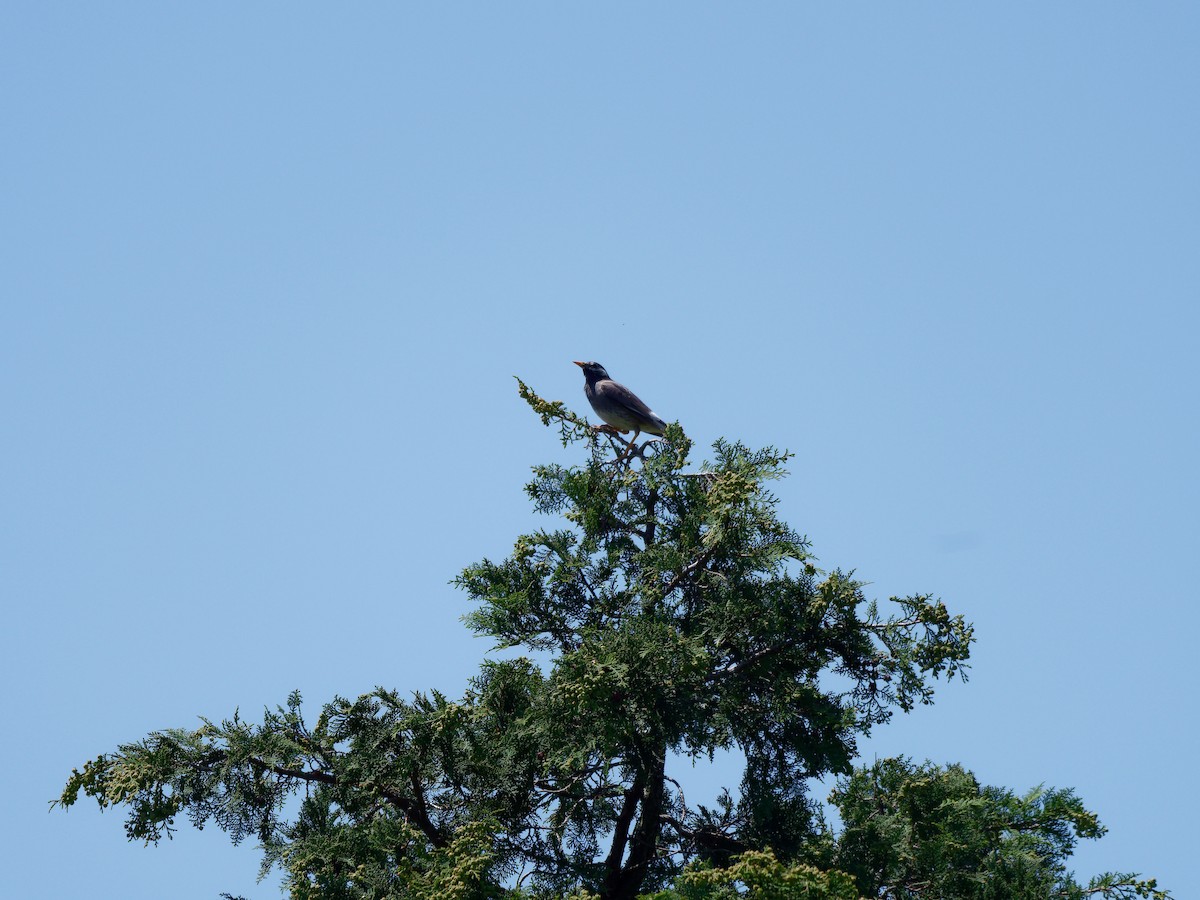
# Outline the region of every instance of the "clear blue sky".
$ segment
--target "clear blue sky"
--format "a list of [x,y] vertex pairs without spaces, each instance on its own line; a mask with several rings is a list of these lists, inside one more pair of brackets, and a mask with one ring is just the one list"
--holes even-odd
[[300,688],[311,706],[380,685],[460,693],[487,646],[460,626],[466,600],[447,583],[466,563],[503,553],[533,519],[521,489],[530,466],[563,452],[517,399],[512,375],[586,410],[576,359],[597,359],[705,447],[720,435],[795,450],[793,476],[779,488],[785,518],[810,536],[822,567],[855,568],[875,596],[931,591],[978,625],[973,679],[878,734],[865,751],[962,762],[990,784],[1074,786],[1112,831],[1075,857],[1082,875],[1110,867],[1154,873],[1181,898],[1198,896],[1195,689],[1200,252],[1200,7],[1190,3],[820,4],[9,4],[0,11],[0,241],[0,590],[3,594],[2,836],[12,897],[214,898],[220,891],[275,898],[274,883],[254,884],[259,855],[210,828],[154,850],[125,843],[119,812],[45,811],[74,765],[154,729],[261,710]]

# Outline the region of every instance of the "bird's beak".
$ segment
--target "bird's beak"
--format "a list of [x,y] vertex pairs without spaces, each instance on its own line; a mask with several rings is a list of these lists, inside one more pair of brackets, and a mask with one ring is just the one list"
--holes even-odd
[[580,366],[581,368],[585,367],[586,363],[579,361],[573,361],[575,365]]

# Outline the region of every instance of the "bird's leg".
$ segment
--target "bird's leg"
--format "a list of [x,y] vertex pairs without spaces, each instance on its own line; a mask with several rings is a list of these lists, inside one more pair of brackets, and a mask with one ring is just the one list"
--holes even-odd
[[635,428],[633,436],[629,441],[625,450],[618,458],[618,462],[631,458],[636,446],[636,440],[639,435],[640,437],[640,429]]

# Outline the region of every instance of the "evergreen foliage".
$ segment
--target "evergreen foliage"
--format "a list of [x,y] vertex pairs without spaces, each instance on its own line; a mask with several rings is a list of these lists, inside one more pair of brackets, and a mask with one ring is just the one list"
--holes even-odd
[[841,780],[829,799],[838,809],[844,827],[835,842],[831,865],[853,876],[861,896],[896,898],[963,898],[969,900],[1033,900],[1052,897],[1079,900],[1086,896],[1167,898],[1153,879],[1144,880],[1131,873],[1108,873],[1080,886],[1065,865],[1079,838],[1097,839],[1106,832],[1095,814],[1087,810],[1071,790],[1036,788],[1021,796],[1006,789],[981,786],[972,774],[959,766],[915,765],[903,758],[881,760]]
[[[932,700],[934,679],[964,677],[973,628],[928,594],[895,597],[881,610],[849,572],[817,569],[807,539],[781,521],[766,483],[783,476],[788,453],[718,441],[713,461],[688,472],[691,443],[677,425],[615,465],[611,438],[601,438],[576,414],[519,384],[522,397],[565,444],[585,449],[580,466],[539,465],[527,489],[535,507],[558,525],[519,537],[510,556],[469,565],[455,581],[476,602],[467,624],[502,648],[525,648],[546,661],[487,659],[461,699],[377,689],[353,701],[335,697],[309,725],[297,693],[259,724],[233,719],[154,733],[75,770],[57,804],[69,808],[83,792],[104,807],[124,806],[128,838],[152,843],[171,835],[179,816],[222,827],[235,843],[252,836],[264,850],[263,871],[279,865],[293,898],[441,898],[592,897],[609,900],[757,897],[766,898],[1167,896],[1134,876],[1110,875],[1081,888],[1063,866],[1077,838],[1100,836],[1100,824],[1069,791],[1038,791],[1023,797],[978,785],[967,771],[888,760],[854,771],[858,740],[895,713]],[[689,805],[673,772],[732,748],[746,760],[741,783],[711,808]],[[813,778],[843,775],[833,797],[845,825],[835,835],[810,793]]]

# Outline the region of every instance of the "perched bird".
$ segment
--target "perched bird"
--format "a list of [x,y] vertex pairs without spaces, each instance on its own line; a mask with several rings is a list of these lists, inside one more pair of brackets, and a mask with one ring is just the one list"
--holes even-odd
[[615,431],[625,433],[632,430],[635,434],[628,444],[630,453],[637,438],[642,432],[662,436],[668,424],[628,388],[611,379],[604,367],[596,362],[573,361],[582,368],[586,380],[585,395],[596,414]]

